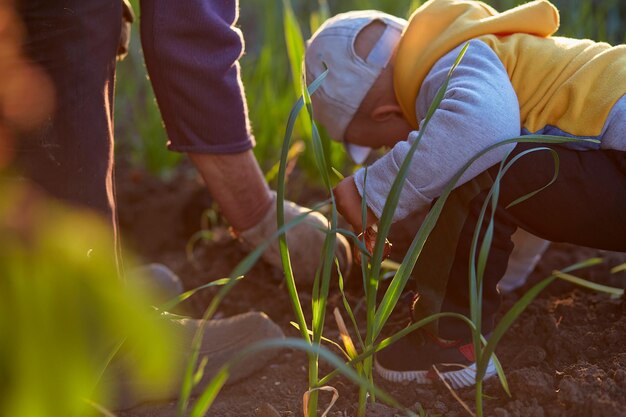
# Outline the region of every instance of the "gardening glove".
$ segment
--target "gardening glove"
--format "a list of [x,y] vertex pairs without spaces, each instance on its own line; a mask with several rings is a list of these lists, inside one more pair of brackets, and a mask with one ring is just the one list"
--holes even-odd
[[[287,231],[287,239],[294,276],[297,282],[311,284],[314,280],[316,272],[321,263],[321,253],[326,235],[322,230],[329,228],[329,222],[322,214],[315,212],[310,212],[302,222]],[[263,219],[255,226],[239,233],[239,237],[247,248],[251,250],[261,244],[275,233],[277,229],[276,210],[276,196],[273,192],[273,203]],[[338,260],[342,274],[347,275],[352,263],[350,247],[346,238],[342,235],[337,234],[336,245],[334,255]],[[278,239],[274,239],[263,254],[263,259],[270,264],[282,270],[282,265],[278,243]],[[285,224],[309,210],[291,202],[285,200]]]

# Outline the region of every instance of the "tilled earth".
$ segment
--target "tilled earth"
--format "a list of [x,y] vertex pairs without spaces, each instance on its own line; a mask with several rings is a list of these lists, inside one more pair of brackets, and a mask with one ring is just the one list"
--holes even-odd
[[[498,346],[497,353],[504,367],[513,397],[508,397],[494,377],[485,383],[485,415],[500,417],[619,417],[626,416],[626,301],[579,289],[565,282],[554,282],[535,300],[515,323]],[[186,288],[193,288],[211,280],[228,276],[231,270],[246,255],[241,245],[230,237],[224,225],[215,225],[212,240],[196,244],[193,263],[187,259],[185,248],[190,236],[199,229],[203,210],[210,205],[210,199],[193,177],[180,177],[168,185],[140,173],[123,172],[118,183],[120,220],[125,241],[147,261],[158,261],[166,264],[179,274]],[[282,350],[270,365],[243,381],[227,386],[219,395],[207,416],[246,416],[269,417],[302,416],[302,397],[307,387],[307,359],[301,351]],[[291,336],[297,337],[298,333],[290,324],[294,317],[286,290],[281,283],[281,272],[260,262],[232,291],[219,308],[218,318],[249,311],[264,311]],[[603,264],[581,272],[579,276],[613,286],[625,287],[626,272],[610,273],[611,267],[626,262],[626,254],[614,253],[562,244],[552,244],[524,287],[504,297],[503,311],[532,285],[553,271],[591,257],[599,256],[606,260]],[[422,408],[431,416],[439,415],[450,417],[470,415],[443,385],[418,386],[411,384],[393,384],[379,379],[375,382],[403,405],[416,411]],[[339,417],[356,415],[358,389],[342,377],[331,382],[341,395],[327,416]],[[120,417],[143,416],[175,416],[175,401],[157,404],[147,404],[119,413]],[[188,315],[200,316],[215,292],[206,290],[191,298],[183,308]],[[398,257],[410,238],[410,224],[396,225],[391,238]],[[347,295],[353,307],[363,298],[359,277],[356,272],[347,279]],[[402,415],[401,411],[376,403],[368,407],[368,416],[389,416]],[[408,315],[408,295],[390,321],[399,328],[406,323]],[[335,284],[328,301],[328,312],[336,306],[342,309],[340,294]],[[458,396],[472,407],[475,391],[471,388],[458,391]],[[330,313],[325,336],[338,341],[338,333]],[[310,291],[301,287],[299,296],[304,307],[310,306]],[[319,409],[323,410],[331,395],[322,392]],[[323,364],[322,373],[332,370]]]

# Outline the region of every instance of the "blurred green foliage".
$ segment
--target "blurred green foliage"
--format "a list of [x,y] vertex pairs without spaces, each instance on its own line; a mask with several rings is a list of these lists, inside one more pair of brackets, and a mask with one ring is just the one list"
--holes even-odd
[[[246,53],[241,60],[243,81],[245,86],[252,124],[257,142],[255,153],[264,171],[270,171],[277,161],[288,114],[297,97],[292,72],[287,53],[283,24],[283,0],[247,0],[241,6],[239,23],[246,40]],[[161,176],[167,176],[180,160],[180,155],[165,150],[166,136],[144,68],[138,37],[138,25],[135,23],[130,56],[118,66],[116,114],[116,133],[118,144],[118,157],[126,157],[133,163]],[[626,3],[622,0],[552,0],[561,12],[561,28],[558,35],[606,41],[613,44],[623,43],[626,38]],[[325,16],[356,9],[377,9],[405,17],[423,2],[417,0],[290,0],[305,39],[317,28]],[[329,143],[328,158],[330,164],[343,172],[350,169],[350,164],[339,144]],[[299,163],[310,182],[318,183],[312,152],[305,152]],[[524,0],[486,0],[497,9],[504,10],[526,1]],[[304,123],[296,127],[295,138],[302,137]],[[134,0],[133,5],[138,13],[138,0]],[[322,135],[323,140],[328,143],[326,136]]]
[[115,394],[110,383],[113,377],[102,378],[106,365],[123,340],[122,351],[132,364],[128,377],[151,381],[157,387],[166,383],[173,364],[166,359],[171,356],[170,335],[159,316],[150,310],[151,303],[146,290],[127,285],[118,278],[111,232],[103,220],[94,214],[63,207],[20,185],[0,181],[0,189],[3,197],[0,201],[0,369],[0,415],[26,417],[59,416],[69,417],[95,415],[96,411],[92,403],[111,405]]

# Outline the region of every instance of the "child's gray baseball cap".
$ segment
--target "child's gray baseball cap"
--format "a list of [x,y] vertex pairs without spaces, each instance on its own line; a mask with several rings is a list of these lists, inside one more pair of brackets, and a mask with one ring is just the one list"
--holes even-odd
[[[334,140],[344,142],[347,152],[356,163],[363,163],[371,150],[370,148],[345,142],[344,137],[346,129],[367,93],[388,63],[406,25],[406,20],[376,10],[363,10],[339,14],[327,20],[315,33],[308,42],[305,58],[306,75],[307,83],[310,83],[328,68],[329,72],[322,84],[311,97],[316,119],[323,125]],[[354,43],[361,30],[376,20],[383,22],[387,27],[365,60],[357,55],[354,48]]]

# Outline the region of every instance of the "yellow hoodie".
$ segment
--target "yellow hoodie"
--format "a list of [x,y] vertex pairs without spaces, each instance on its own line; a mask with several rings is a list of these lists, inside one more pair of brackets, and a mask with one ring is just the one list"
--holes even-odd
[[502,13],[479,1],[463,0],[430,0],[417,9],[411,17],[399,44],[395,59],[394,84],[396,95],[406,117],[416,129],[418,125],[415,113],[415,101],[423,80],[437,60],[458,45],[472,39],[478,39],[490,46],[504,64],[519,101],[522,127],[531,132],[535,132],[549,125],[576,136],[598,136],[610,111],[617,100],[626,93],[626,45],[612,46],[606,43],[550,36],[559,28],[558,10],[546,0],[533,1]]

